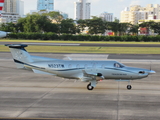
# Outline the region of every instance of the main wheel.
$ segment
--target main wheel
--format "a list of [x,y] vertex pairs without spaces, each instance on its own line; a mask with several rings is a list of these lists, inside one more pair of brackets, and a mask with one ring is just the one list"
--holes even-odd
[[94,88],[95,87],[91,86],[91,83],[87,85],[87,89],[89,90],[93,90]]
[[127,89],[130,90],[132,89],[132,86],[131,85],[127,85]]

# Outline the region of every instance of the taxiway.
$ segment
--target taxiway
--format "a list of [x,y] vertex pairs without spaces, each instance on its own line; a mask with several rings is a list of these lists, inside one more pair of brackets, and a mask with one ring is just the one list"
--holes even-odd
[[[0,53],[0,118],[38,118],[75,119],[93,119],[116,120],[138,120],[142,119],[147,120],[159,120],[160,118],[160,61],[153,58],[150,60],[144,58],[143,60],[139,59],[135,60],[129,59],[130,57],[123,59],[119,57],[116,58],[115,56],[106,55],[108,59],[116,59],[122,63],[129,66],[140,67],[149,69],[151,64],[151,68],[157,73],[144,79],[135,81],[132,82],[132,90],[127,90],[126,88],[127,82],[119,82],[112,80],[108,80],[98,83],[97,87],[92,91],[88,91],[86,87],[88,83],[60,78],[48,75],[34,74],[33,72],[24,70],[17,69],[13,61],[10,53]],[[34,55],[39,55],[49,57],[62,58],[60,59],[66,58],[66,54],[46,54],[34,53]],[[74,54],[68,54],[70,56],[77,56]]]

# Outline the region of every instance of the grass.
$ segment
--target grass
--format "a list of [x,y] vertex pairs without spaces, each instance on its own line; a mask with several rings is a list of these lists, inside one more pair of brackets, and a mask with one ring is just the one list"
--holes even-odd
[[[53,53],[98,53],[115,54],[160,54],[160,48],[156,47],[155,48],[153,47],[149,48],[143,47],[90,47],[74,46],[29,46],[26,48],[28,52],[36,52]],[[0,52],[9,52],[9,51],[8,47],[1,45],[0,46]]]
[[93,41],[64,41],[60,40],[50,41],[36,40],[13,40],[5,39],[1,39],[0,42],[11,42],[9,43],[16,42],[26,42],[24,43],[29,42],[33,42],[48,43],[89,43],[104,44],[160,44],[160,42],[123,42],[109,41],[110,42],[101,41],[97,42]]

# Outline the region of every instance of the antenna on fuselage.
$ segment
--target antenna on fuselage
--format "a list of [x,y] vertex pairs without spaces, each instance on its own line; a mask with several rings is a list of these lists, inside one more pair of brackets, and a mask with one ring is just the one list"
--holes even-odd
[[152,61],[150,61],[150,70],[151,72],[151,67]]

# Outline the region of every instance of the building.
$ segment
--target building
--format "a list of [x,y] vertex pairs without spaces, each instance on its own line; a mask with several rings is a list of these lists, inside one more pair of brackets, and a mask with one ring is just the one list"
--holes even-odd
[[12,22],[13,23],[17,23],[18,19],[22,17],[18,14],[16,13],[4,13],[6,12],[2,13],[2,17],[0,17],[0,24],[3,23],[8,23]]
[[21,16],[25,15],[24,14],[24,1],[20,0],[5,0],[4,5],[3,11],[6,13],[10,13],[9,14],[11,13],[18,14]]
[[4,0],[0,0],[0,12],[1,14],[4,6]]
[[[142,35],[156,35],[158,34],[154,32],[154,30],[144,27],[145,28],[140,27],[139,30],[139,34]],[[152,21],[160,23],[160,19],[148,19],[144,20],[140,20],[139,19],[138,24],[140,24],[144,22],[148,22]],[[152,18],[152,17],[151,16],[151,18]]]
[[24,15],[24,1],[20,0],[4,0],[4,2],[3,11],[1,12],[0,23],[7,23],[11,22],[16,23],[20,17]]
[[67,19],[68,18],[68,14],[63,12],[58,11],[60,12],[60,13],[63,17],[63,19]]
[[109,13],[105,12],[101,14],[100,17],[101,18],[106,21],[111,22],[113,21],[113,13]]
[[159,4],[155,4],[154,7],[152,4],[148,4],[146,7],[142,7],[139,5],[134,5],[126,8],[121,12],[121,16],[120,21],[121,23],[125,23],[138,24],[138,21],[141,20],[145,20],[160,19],[160,6]]
[[24,16],[24,1],[20,0],[17,0],[17,12],[21,17]]
[[54,9],[54,0],[38,0],[37,3],[37,10],[40,10],[38,11],[42,10],[53,11]]
[[74,17],[75,20],[84,19],[90,19],[90,3],[87,3],[86,0],[79,0],[79,2],[75,2],[74,5],[75,3],[75,19]]

